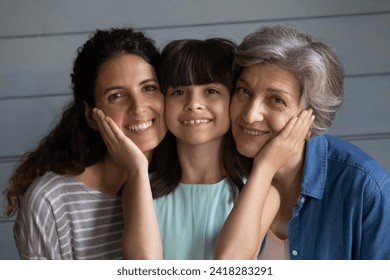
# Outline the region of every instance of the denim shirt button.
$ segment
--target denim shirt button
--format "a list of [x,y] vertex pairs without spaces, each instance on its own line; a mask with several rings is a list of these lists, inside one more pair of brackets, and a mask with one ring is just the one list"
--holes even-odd
[[298,251],[296,250],[292,250],[292,252],[291,252],[293,256],[297,256],[298,255]]
[[301,197],[300,202],[301,200],[302,205],[305,201],[305,197]]

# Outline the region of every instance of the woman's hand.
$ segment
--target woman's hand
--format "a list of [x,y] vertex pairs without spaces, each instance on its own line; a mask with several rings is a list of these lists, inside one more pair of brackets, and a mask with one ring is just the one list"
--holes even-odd
[[307,110],[304,110],[296,117],[291,118],[284,128],[259,151],[254,160],[254,166],[265,162],[270,167],[272,167],[275,172],[285,165],[295,155],[303,151],[304,144],[308,137],[310,128],[314,119],[314,115],[312,115],[312,108]]
[[113,160],[120,166],[130,172],[138,170],[141,168],[148,168],[148,160],[144,154],[132,140],[126,136],[123,132],[111,118],[105,116],[105,114],[100,110],[94,107],[93,111],[95,120],[101,135]]
[[256,258],[263,240],[280,206],[280,196],[275,187],[271,186],[272,180],[276,172],[292,158],[295,154],[303,151],[303,146],[309,132],[310,127],[314,118],[312,115],[312,110],[307,111],[305,110],[297,117],[292,118],[281,132],[264,146],[255,157],[253,169],[234,206],[223,226],[217,242],[215,256],[218,259],[251,259]]
[[128,180],[125,185],[122,192],[122,201],[124,225],[122,239],[122,251],[125,259],[163,259],[162,246],[158,222],[155,212],[149,179],[148,170],[148,161],[145,155],[131,139],[127,137],[111,118],[105,116],[101,110],[94,108],[93,110],[96,123],[109,152],[114,161],[120,166],[125,169],[128,175]]

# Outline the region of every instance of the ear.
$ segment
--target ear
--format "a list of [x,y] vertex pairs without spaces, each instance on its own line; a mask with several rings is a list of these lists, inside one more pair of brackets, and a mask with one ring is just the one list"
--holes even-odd
[[94,119],[93,115],[93,111],[92,109],[87,103],[83,102],[84,108],[84,112],[87,124],[94,130],[98,130],[98,128]]

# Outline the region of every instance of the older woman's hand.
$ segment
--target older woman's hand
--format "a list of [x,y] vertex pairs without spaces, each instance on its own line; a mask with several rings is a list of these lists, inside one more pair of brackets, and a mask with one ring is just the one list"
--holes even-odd
[[292,118],[289,121],[280,133],[269,141],[259,152],[256,156],[254,162],[254,167],[262,164],[266,164],[267,168],[271,168],[275,172],[288,163],[291,158],[298,153],[303,153],[304,142],[308,139],[310,128],[314,119],[314,115],[312,115],[312,108],[307,110],[303,110],[299,115]]

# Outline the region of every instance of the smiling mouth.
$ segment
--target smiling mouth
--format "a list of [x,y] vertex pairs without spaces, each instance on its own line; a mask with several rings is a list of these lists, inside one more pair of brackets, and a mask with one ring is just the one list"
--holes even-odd
[[147,129],[153,125],[154,120],[152,120],[142,123],[133,125],[129,125],[128,128],[130,131],[139,132],[143,131]]
[[242,127],[241,126],[242,131],[246,134],[252,136],[258,136],[267,134],[269,132],[264,131],[254,130]]
[[203,124],[208,123],[212,120],[208,119],[195,119],[191,120],[185,120],[181,122],[186,125],[190,125]]

